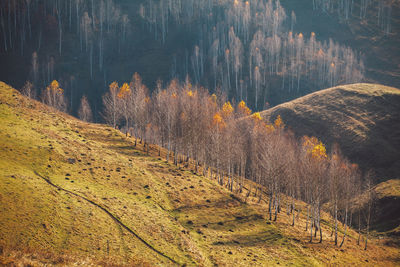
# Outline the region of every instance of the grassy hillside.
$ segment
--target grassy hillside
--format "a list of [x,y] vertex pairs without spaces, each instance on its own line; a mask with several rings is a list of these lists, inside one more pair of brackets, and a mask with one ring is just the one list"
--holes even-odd
[[281,115],[287,126],[300,136],[304,135],[315,136],[319,138],[328,145],[335,143],[339,144],[344,154],[352,161],[359,164],[364,169],[374,168],[382,181],[392,178],[400,178],[400,90],[398,89],[375,84],[354,84],[352,85],[340,86],[320,91],[277,106],[261,113],[264,118],[272,120]]
[[305,135],[316,136],[329,146],[335,143],[339,144],[345,156],[365,170],[371,169],[376,171],[378,182],[386,181],[377,185],[377,200],[376,215],[373,219],[374,227],[379,230],[396,234],[400,225],[400,196],[399,192],[400,172],[400,90],[398,89],[375,84],[354,84],[352,85],[340,86],[320,91],[280,105],[262,112],[261,115],[268,120],[274,120],[279,114],[287,125],[299,136]]
[[389,234],[397,237],[397,242],[400,246],[399,236],[400,238],[400,179],[393,179],[378,184],[375,189],[377,193],[377,201],[376,206],[377,206],[374,219],[374,228],[382,232],[385,231]]
[[330,236],[330,218],[325,214],[323,231],[325,242],[308,244],[308,235],[304,232],[305,224],[302,203],[297,203],[300,209],[299,218],[295,227],[290,226],[291,219],[283,208],[277,222],[267,222],[266,215],[267,207],[264,201],[238,194],[233,195],[215,181],[194,174],[192,170],[176,167],[157,156],[157,148],[151,147],[150,155],[143,154],[141,146],[133,148],[134,140],[107,126],[85,123],[21,96],[18,92],[5,84],[0,82],[0,265],[27,264],[38,266],[46,264],[76,265],[156,265],[169,266],[185,264],[189,266],[258,266],[289,265],[302,266],[334,264],[341,265],[357,264],[394,266],[400,263],[399,248],[387,245],[388,239],[373,239],[368,251],[356,244],[357,235],[353,230],[341,250],[335,247]]

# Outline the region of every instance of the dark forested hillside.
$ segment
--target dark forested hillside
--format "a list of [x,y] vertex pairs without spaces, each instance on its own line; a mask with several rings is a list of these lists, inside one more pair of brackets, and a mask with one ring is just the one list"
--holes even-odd
[[188,76],[192,83],[207,87],[212,91],[219,90],[225,92],[229,99],[244,100],[256,111],[314,91],[340,84],[364,81],[375,81],[394,86],[399,85],[398,46],[398,2],[388,1],[287,1],[216,1],[170,0],[166,1],[124,0],[89,1],[85,0],[50,1],[46,0],[5,0],[0,2],[0,79],[10,83],[20,89],[27,79],[33,83],[37,96],[54,79],[58,80],[68,99],[68,111],[77,115],[80,97],[86,94],[94,110],[94,119],[98,121],[102,119],[99,115],[102,105],[100,97],[114,80],[119,82],[130,81],[132,74],[138,71],[149,89],[154,88],[158,79],[168,82],[175,77],[184,82]]

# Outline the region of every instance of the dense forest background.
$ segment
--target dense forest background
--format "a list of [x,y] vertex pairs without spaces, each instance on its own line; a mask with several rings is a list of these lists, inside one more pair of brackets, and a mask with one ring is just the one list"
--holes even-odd
[[254,110],[260,110],[312,92],[339,84],[363,81],[377,82],[400,87],[398,35],[399,2],[387,0],[331,1],[324,0],[302,1],[290,0],[281,2],[262,0],[249,1],[177,0],[159,1],[129,0],[62,0],[5,0],[0,2],[0,79],[18,88],[22,87],[27,79],[33,83],[37,96],[54,79],[58,80],[68,99],[68,110],[75,116],[82,96],[86,95],[92,107],[95,121],[101,121],[102,96],[113,81],[129,83],[134,72],[141,74],[144,83],[151,91],[160,80],[166,83],[175,78],[181,81],[190,80],[191,84],[204,86],[212,92],[220,90],[236,103],[243,99]]

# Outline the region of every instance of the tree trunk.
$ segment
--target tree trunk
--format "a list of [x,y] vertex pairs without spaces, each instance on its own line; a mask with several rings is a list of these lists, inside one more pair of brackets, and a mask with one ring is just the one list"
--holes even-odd
[[315,239],[316,239],[319,228],[319,216],[318,212],[319,206],[319,201],[317,201],[316,206],[314,209],[314,229],[315,227],[314,235]]
[[269,220],[273,219],[272,218],[272,193],[270,193],[269,202],[268,210],[269,216]]
[[[370,220],[371,210],[371,200],[369,200],[368,207],[367,224],[366,230],[365,245],[364,250],[367,250],[367,246],[369,231]],[[370,187],[369,190],[371,190]],[[370,192],[369,193],[370,195]]]
[[293,197],[292,200],[292,226],[295,226],[295,205]]
[[338,228],[337,213],[337,204],[335,200],[335,243],[334,241],[335,245],[336,246],[337,246],[338,240],[338,234],[337,236]]
[[307,209],[307,215],[306,224],[306,228],[305,230],[307,233],[308,229],[309,215],[309,210],[310,208],[308,204]]
[[323,238],[322,235],[321,218],[320,217],[320,207],[318,207],[318,223],[319,229],[320,239],[319,243],[322,243]]
[[310,241],[308,242],[312,243],[313,237],[313,221],[314,223],[312,216],[313,218],[312,213],[313,212],[310,212],[311,216],[310,217]]
[[275,208],[274,221],[278,220],[277,219],[278,207],[278,202],[277,204],[278,201],[276,195],[274,199],[275,204]]
[[281,209],[281,208],[280,201],[281,203],[280,199],[280,195],[278,190],[277,199],[277,212],[280,213]]
[[358,216],[358,234],[357,245],[360,245],[361,231],[361,222],[360,217],[361,217],[360,215],[361,211],[359,211]]
[[344,222],[345,226],[343,238],[341,243],[339,247],[342,247],[343,243],[344,243],[347,232],[347,222],[348,212],[348,208],[346,205],[345,214],[345,220]]
[[166,158],[167,162],[169,162],[170,150],[170,141],[168,138],[168,146],[167,157]]

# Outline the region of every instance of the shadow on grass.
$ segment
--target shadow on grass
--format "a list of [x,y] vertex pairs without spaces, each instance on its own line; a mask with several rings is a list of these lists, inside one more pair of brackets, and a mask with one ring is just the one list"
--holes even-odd
[[146,153],[138,151],[133,145],[131,146],[124,146],[120,145],[119,147],[118,145],[114,146],[112,145],[107,147],[108,149],[113,150],[121,154],[132,157],[135,156],[147,157],[148,156]]
[[268,246],[279,245],[286,240],[280,233],[277,233],[275,229],[269,229],[271,230],[261,231],[253,234],[233,235],[229,236],[227,240],[214,242],[213,245],[217,245],[238,246],[255,246],[261,244]]

